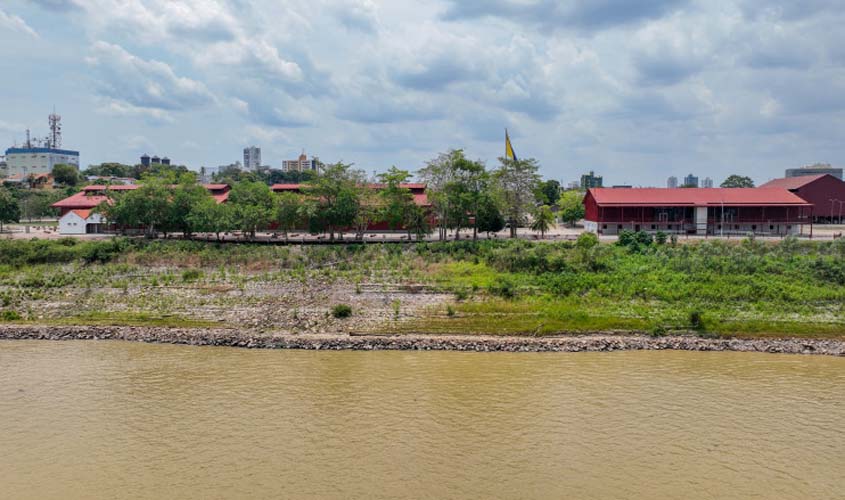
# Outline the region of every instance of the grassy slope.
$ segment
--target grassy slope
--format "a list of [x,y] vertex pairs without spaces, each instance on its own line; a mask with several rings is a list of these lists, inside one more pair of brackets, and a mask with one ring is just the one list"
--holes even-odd
[[[205,327],[222,325],[216,318],[203,318],[191,313],[198,308],[252,306],[262,298],[237,296],[237,290],[275,286],[281,283],[341,283],[353,289],[423,282],[431,289],[454,293],[454,302],[429,307],[422,315],[382,324],[382,331],[429,333],[469,333],[545,335],[566,332],[617,330],[659,334],[690,329],[693,312],[702,317],[703,330],[711,334],[749,336],[784,335],[845,338],[845,243],[801,243],[791,240],[774,246],[751,241],[736,244],[710,242],[676,247],[652,245],[633,249],[607,245],[581,247],[565,243],[494,242],[346,247],[285,247],[115,240],[106,242],[0,242],[0,311],[16,311],[24,322],[64,324],[110,324]],[[80,307],[48,309],[44,304],[70,300]],[[120,309],[105,311],[114,306],[115,296],[121,297]]]

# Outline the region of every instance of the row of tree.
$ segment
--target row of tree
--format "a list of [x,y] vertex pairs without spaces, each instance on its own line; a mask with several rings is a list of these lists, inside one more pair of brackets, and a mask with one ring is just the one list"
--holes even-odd
[[143,228],[148,236],[164,233],[181,232],[187,237],[194,233],[214,233],[219,238],[222,233],[237,231],[253,236],[258,231],[273,227],[285,235],[294,230],[306,230],[312,233],[326,233],[332,241],[338,231],[353,231],[359,239],[369,227],[376,223],[386,224],[390,229],[407,231],[409,238],[415,235],[419,238],[436,229],[441,239],[445,239],[449,231],[470,231],[475,239],[479,232],[492,233],[509,227],[512,236],[516,236],[516,229],[529,223],[533,229],[545,235],[557,219],[550,205],[558,207],[564,221],[573,222],[583,217],[582,196],[577,192],[561,192],[558,183],[541,182],[536,160],[514,160],[501,158],[498,168],[489,171],[482,162],[468,159],[462,150],[453,150],[439,155],[418,172],[418,179],[426,185],[430,206],[420,206],[406,185],[412,178],[410,172],[394,167],[378,176],[379,185],[369,185],[364,172],[344,163],[325,165],[319,174],[308,176],[300,192],[273,193],[266,182],[249,178],[229,182],[232,186],[227,203],[218,205],[205,188],[197,185],[193,175],[170,173],[153,177],[146,177],[140,189],[116,193],[111,203],[103,204],[99,209],[109,221],[124,229]]

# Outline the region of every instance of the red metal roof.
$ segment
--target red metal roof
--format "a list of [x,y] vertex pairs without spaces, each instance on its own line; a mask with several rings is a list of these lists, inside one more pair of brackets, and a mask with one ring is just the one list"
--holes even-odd
[[122,185],[90,185],[83,188],[83,191],[104,191],[108,190],[115,191],[119,191],[134,190],[139,188],[139,185]]
[[819,174],[817,175],[803,176],[782,178],[774,179],[760,186],[760,188],[779,188],[791,190],[800,188],[818,180],[826,176],[835,177],[829,174]]
[[51,206],[57,208],[84,209],[91,209],[110,199],[104,195],[91,195],[84,192],[77,193],[69,197],[52,204]]
[[271,186],[271,191],[299,191],[303,184],[275,184]]
[[806,201],[785,189],[779,188],[629,188],[625,189],[603,188],[595,188],[589,190],[598,205],[603,206],[760,206],[811,206]]
[[229,187],[229,185],[224,183],[219,183],[221,184],[203,184],[203,187],[210,191],[214,191],[227,190]]

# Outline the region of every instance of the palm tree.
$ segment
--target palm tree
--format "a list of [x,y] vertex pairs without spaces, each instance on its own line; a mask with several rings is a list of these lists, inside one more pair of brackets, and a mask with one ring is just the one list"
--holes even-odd
[[555,216],[551,209],[548,205],[542,205],[536,209],[533,215],[533,221],[530,227],[532,231],[539,231],[541,234],[541,239],[543,239],[546,232],[554,226]]

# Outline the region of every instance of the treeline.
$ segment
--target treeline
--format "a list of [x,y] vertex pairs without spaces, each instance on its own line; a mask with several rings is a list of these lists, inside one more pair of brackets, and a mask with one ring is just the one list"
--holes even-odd
[[541,182],[536,161],[532,159],[518,161],[502,158],[497,169],[488,170],[482,162],[468,159],[461,150],[452,150],[432,160],[418,172],[419,180],[426,184],[430,206],[420,206],[406,185],[412,178],[410,172],[394,167],[379,176],[376,188],[368,183],[364,172],[344,163],[325,165],[318,174],[307,174],[300,192],[273,193],[266,182],[250,178],[229,182],[232,187],[226,203],[220,204],[190,174],[147,176],[139,189],[112,193],[113,199],[97,209],[111,222],[124,230],[143,229],[147,236],[154,237],[159,233],[182,233],[186,238],[195,233],[214,233],[218,239],[226,232],[240,231],[252,237],[260,230],[273,229],[285,234],[297,230],[327,234],[332,241],[338,231],[353,231],[359,239],[374,223],[382,223],[394,230],[403,230],[419,239],[435,230],[443,240],[448,231],[470,231],[474,238],[480,232],[492,233],[509,226],[514,237],[517,227],[526,225],[543,234],[555,224],[556,216],[550,205],[558,206],[565,221],[572,222],[584,216],[579,193],[562,193],[556,181]]

